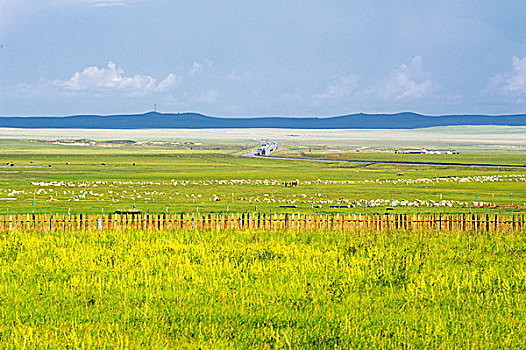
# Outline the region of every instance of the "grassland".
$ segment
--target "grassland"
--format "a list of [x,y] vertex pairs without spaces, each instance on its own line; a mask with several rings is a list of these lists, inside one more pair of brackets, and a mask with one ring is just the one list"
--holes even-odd
[[523,264],[526,242],[524,234],[443,233],[429,232],[421,234],[398,232],[380,234],[373,232],[312,232],[308,234],[274,231],[242,231],[221,233],[120,231],[63,233],[57,231],[44,234],[33,232],[15,232],[0,234],[0,342],[7,348],[304,348],[523,348],[526,344],[526,271]]
[[[523,206],[526,201],[525,180],[526,169],[499,169],[327,163],[241,158],[242,153],[257,147],[258,143],[182,141],[137,143],[129,141],[108,142],[79,146],[87,141],[80,141],[73,144],[15,140],[1,140],[0,145],[0,213],[62,213],[111,212],[117,210],[135,210],[146,212],[186,212],[190,211],[223,212],[227,211],[304,212],[385,212],[387,206],[402,212],[499,212],[524,210],[519,208],[504,208],[513,205]],[[464,162],[492,162],[521,163],[525,157],[523,153],[467,153],[453,156]],[[368,159],[383,159],[403,156],[385,152],[354,152],[347,150],[340,157],[359,156]],[[283,182],[298,181],[298,187],[284,187]],[[294,146],[284,145],[280,152],[294,152]],[[325,153],[334,154],[330,150],[335,146],[325,146]],[[344,205],[350,208],[337,209],[335,205]],[[323,149],[319,147],[313,151],[319,155]],[[412,205],[418,200],[428,204]]]
[[512,165],[523,166],[526,162],[526,151],[522,152],[514,152],[511,150],[498,152],[498,150],[488,151],[465,150],[457,154],[446,154],[447,149],[443,150],[441,154],[412,154],[396,153],[392,150],[374,150],[356,148],[352,149],[334,146],[330,147],[324,146],[319,146],[315,147],[283,145],[272,155],[287,157],[297,157],[319,159],[325,159],[344,160],[348,159],[355,160],[379,161],[413,162],[436,163],[484,164],[505,165]]
[[[244,230],[215,232],[127,230],[90,231],[0,231],[0,344],[5,348],[343,348],[526,348],[526,271],[524,265],[526,238],[523,232],[415,232],[327,231],[295,232],[275,230]],[[240,156],[259,145],[249,137],[227,139],[200,138],[143,140],[119,133],[93,142],[88,134],[72,140],[0,139],[0,215],[15,213],[86,213],[131,210],[154,212],[315,212],[351,213],[418,212],[522,212],[526,196],[526,169],[504,169],[365,164],[323,163],[248,158]],[[372,141],[361,147],[358,140],[346,143],[339,135],[337,141],[316,140],[308,153],[309,141],[282,144],[281,154],[317,156],[329,154],[331,158],[394,159],[393,149],[374,146]],[[461,163],[523,163],[523,153],[468,152],[453,156]],[[483,151],[515,146],[504,138]],[[465,149],[481,150],[473,139]],[[298,181],[295,187],[284,187],[283,182]],[[441,162],[445,155],[433,158]]]

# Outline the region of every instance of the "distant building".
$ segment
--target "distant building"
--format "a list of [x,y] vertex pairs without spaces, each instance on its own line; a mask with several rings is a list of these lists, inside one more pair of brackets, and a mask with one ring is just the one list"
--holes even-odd
[[455,150],[429,150],[425,148],[423,148],[419,150],[407,150],[403,151],[395,150],[396,155],[397,154],[401,153],[404,154],[459,154],[459,152]]

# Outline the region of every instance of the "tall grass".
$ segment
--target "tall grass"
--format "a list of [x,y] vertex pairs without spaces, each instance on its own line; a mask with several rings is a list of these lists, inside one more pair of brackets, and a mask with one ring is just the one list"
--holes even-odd
[[7,348],[196,348],[225,347],[230,348],[367,347],[524,348],[526,343],[526,269],[523,262],[526,252],[525,234],[455,233],[366,232],[358,233],[318,231],[306,233],[248,231],[186,232],[104,231],[61,233],[10,232],[0,235],[0,343]]

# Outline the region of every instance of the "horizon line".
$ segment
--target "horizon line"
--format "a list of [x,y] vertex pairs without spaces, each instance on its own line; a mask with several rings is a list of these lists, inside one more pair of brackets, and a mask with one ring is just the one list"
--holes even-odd
[[77,114],[55,115],[0,115],[0,118],[61,118],[90,116],[97,117],[128,116],[137,116],[150,114],[167,115],[195,114],[213,118],[236,119],[275,118],[329,118],[333,118],[358,115],[391,115],[410,114],[427,117],[446,117],[450,116],[463,117],[475,116],[490,117],[519,116],[526,115],[526,112],[522,113],[487,114],[474,113],[444,114],[427,114],[409,111],[391,112],[355,112],[344,114],[322,115],[277,115],[273,114],[263,115],[240,115],[234,116],[230,115],[210,115],[197,112],[186,111],[184,112],[162,112],[151,110],[145,112],[125,113],[103,114]]

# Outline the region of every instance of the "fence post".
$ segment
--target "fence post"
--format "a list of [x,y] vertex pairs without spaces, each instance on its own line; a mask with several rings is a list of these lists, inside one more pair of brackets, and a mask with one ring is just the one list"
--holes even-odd
[[177,222],[177,214],[173,215],[175,216],[176,224],[177,226],[177,223],[179,227],[179,230],[182,230],[183,226],[183,223],[184,217],[182,212],[180,215],[180,218],[179,223],[178,223]]
[[297,213],[238,213],[224,214],[208,213],[196,214],[192,212],[180,215],[175,214],[172,220],[171,214],[162,213],[152,214],[106,214],[70,214],[14,214],[1,214],[0,219],[0,228],[5,231],[30,229],[47,231],[64,230],[101,230],[114,228],[129,229],[157,230],[180,229],[190,229],[199,231],[204,230],[251,229],[288,230],[299,231],[303,230],[352,231],[374,230],[380,232],[384,232],[392,229],[405,231],[420,232],[426,230],[457,232],[479,231],[484,232],[501,232],[506,231],[521,232],[526,229],[525,214],[505,214],[474,213],[468,214],[436,213],[420,214],[414,213],[404,214],[384,213],[358,214],[322,213],[305,214]]
[[219,231],[221,220],[221,214],[214,213],[213,222],[213,230],[217,232],[218,231]]
[[[298,232],[303,229],[302,228],[303,226],[304,220],[302,220],[302,214],[298,213],[297,212],[297,216],[296,229]],[[306,219],[306,214],[304,214],[304,218]]]

